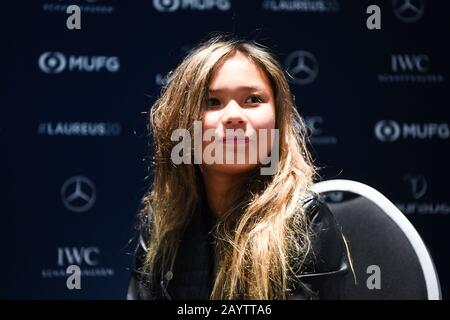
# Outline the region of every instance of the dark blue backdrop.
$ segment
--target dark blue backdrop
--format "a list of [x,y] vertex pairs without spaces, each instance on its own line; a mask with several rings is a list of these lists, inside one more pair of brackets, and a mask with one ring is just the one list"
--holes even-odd
[[[213,31],[226,31],[257,40],[271,47],[291,76],[291,86],[301,114],[306,118],[312,133],[312,149],[324,179],[343,178],[364,182],[382,192],[404,212],[417,229],[431,250],[441,279],[444,298],[449,298],[450,291],[450,223],[449,170],[450,109],[449,80],[450,4],[443,1],[412,0],[415,9],[403,6],[409,1],[379,1],[297,0],[290,1],[184,0],[109,1],[105,0],[50,0],[22,2],[1,1],[2,57],[0,135],[1,150],[0,165],[1,174],[0,215],[2,254],[0,266],[0,298],[125,298],[132,248],[127,242],[133,235],[134,219],[139,202],[150,182],[147,176],[147,153],[146,112],[158,93],[166,75],[188,50]],[[79,264],[83,269],[82,290],[67,290],[65,268],[71,264]],[[81,6],[81,30],[67,30],[65,9],[70,3]],[[382,30],[366,29],[366,9],[372,3],[381,7]],[[302,60],[307,68],[296,68]]]

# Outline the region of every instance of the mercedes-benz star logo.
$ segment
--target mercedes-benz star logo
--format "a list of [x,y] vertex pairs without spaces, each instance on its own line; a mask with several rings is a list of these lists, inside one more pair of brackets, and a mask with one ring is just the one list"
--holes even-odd
[[313,54],[307,51],[299,50],[291,53],[286,59],[285,64],[288,73],[295,83],[302,85],[308,84],[314,81],[318,74],[319,69],[317,61]]
[[65,207],[70,210],[76,212],[84,212],[90,209],[94,204],[96,200],[96,190],[94,184],[91,180],[84,176],[75,176],[70,178],[62,185],[61,192],[62,200]]
[[393,0],[393,5],[394,13],[400,21],[409,23],[418,21],[423,15],[424,11],[424,0]]

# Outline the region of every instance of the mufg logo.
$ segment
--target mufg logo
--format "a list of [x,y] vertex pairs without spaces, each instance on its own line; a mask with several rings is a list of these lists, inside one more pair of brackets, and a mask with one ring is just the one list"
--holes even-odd
[[402,139],[415,139],[419,140],[436,139],[440,139],[445,140],[450,138],[450,131],[448,123],[402,123],[392,120],[381,120],[375,124],[374,133],[378,140],[384,142],[393,142]]
[[194,10],[201,11],[212,10],[227,11],[231,9],[231,4],[229,0],[153,0],[153,5],[156,10],[162,12],[174,12],[180,10]]
[[38,60],[38,65],[41,71],[48,74],[57,74],[66,71],[96,72],[106,71],[107,72],[117,72],[120,68],[120,62],[118,56],[84,56],[66,55],[60,52],[52,52],[48,51],[41,54]]

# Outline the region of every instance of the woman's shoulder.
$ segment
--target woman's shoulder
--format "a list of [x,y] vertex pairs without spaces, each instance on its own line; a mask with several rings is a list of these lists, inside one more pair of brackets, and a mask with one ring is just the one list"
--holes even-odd
[[142,215],[138,224],[135,237],[136,243],[136,247],[134,251],[134,262],[131,271],[131,277],[129,283],[127,294],[127,300],[138,300],[142,299],[147,300],[152,300],[158,298],[159,291],[157,291],[157,287],[153,287],[152,283],[153,281],[151,274],[146,271],[144,267],[146,256],[148,252],[148,244],[150,236],[151,225],[153,217],[153,213],[150,207],[141,212]]

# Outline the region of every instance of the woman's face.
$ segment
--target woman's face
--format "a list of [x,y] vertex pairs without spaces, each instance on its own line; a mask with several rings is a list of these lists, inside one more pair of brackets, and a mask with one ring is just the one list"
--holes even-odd
[[[271,129],[275,129],[275,101],[270,83],[264,72],[255,64],[248,59],[244,54],[237,52],[216,69],[211,79],[203,108],[202,121],[203,134],[208,130],[213,130],[216,138],[216,147],[222,148],[225,163],[203,164],[203,168],[216,170],[230,174],[241,173],[253,169],[269,154],[272,147]],[[203,141],[203,152],[209,144],[215,142]],[[244,163],[238,161],[238,155],[246,157]],[[266,128],[266,131],[259,131]],[[260,156],[260,149],[263,150]],[[230,164],[230,159],[234,159]]]

